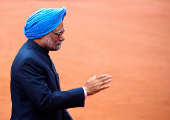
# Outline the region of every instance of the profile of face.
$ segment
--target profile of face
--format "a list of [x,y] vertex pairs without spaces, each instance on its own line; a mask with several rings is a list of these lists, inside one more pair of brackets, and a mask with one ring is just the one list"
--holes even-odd
[[56,51],[60,49],[61,47],[62,41],[66,40],[65,39],[63,33],[64,32],[63,21],[61,21],[58,27],[57,27],[51,32],[46,35],[45,35],[42,37],[40,45],[44,48],[51,51]]

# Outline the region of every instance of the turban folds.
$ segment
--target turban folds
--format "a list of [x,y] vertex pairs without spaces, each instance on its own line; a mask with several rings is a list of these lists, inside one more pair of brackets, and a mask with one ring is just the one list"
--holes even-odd
[[62,8],[42,8],[40,9],[32,15],[27,19],[26,24],[24,28],[24,32],[25,36],[29,39],[33,39],[38,38],[47,34],[52,31],[59,25],[61,21],[63,21],[66,14],[66,8],[64,7],[60,7]]

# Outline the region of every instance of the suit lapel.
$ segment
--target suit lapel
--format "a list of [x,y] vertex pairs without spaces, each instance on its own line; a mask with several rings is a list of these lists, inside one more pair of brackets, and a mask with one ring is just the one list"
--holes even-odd
[[52,67],[52,69],[55,75],[56,79],[56,81],[59,91],[61,91],[59,80],[59,78],[58,73],[57,73],[54,65],[51,59],[50,60]]

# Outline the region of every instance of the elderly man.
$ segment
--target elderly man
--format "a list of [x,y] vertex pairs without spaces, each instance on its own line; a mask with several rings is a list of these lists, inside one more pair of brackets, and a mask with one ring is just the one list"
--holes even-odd
[[90,78],[83,87],[77,88],[71,90],[65,91],[61,91],[60,88],[59,77],[56,71],[53,63],[49,55],[49,51],[56,51],[60,49],[62,43],[65,39],[63,35],[65,30],[63,26],[63,21],[66,14],[66,10],[65,7],[60,7],[62,8],[54,9],[44,8],[39,10],[29,17],[24,28],[25,36],[29,39],[21,48],[15,58],[12,65],[11,70],[11,91],[12,107],[12,111],[11,120],[73,120],[69,114],[66,109],[76,107],[84,107],[84,102],[87,96],[92,95],[100,91],[109,87],[111,85],[105,85],[111,81],[111,77],[106,74],[95,77]]

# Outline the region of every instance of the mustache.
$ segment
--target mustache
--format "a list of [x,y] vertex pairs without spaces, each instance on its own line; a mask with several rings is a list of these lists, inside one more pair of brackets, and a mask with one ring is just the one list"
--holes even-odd
[[62,44],[62,40],[61,42],[57,42],[56,45],[61,45]]

